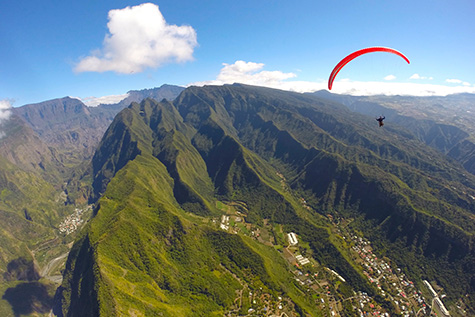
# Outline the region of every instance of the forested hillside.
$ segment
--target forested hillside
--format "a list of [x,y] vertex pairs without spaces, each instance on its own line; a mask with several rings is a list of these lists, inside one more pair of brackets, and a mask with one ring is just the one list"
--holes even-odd
[[[372,118],[352,112],[343,105],[313,96],[242,85],[191,87],[185,90],[173,102],[148,99],[131,105],[118,114],[106,132],[94,156],[88,174],[93,177],[91,202],[96,204],[95,215],[74,246],[67,263],[64,280],[58,296],[63,315],[93,315],[156,314],[171,315],[221,315],[246,306],[236,306],[236,289],[257,289],[270,298],[288,298],[289,312],[317,315],[322,313],[292,279],[291,271],[279,250],[285,242],[281,233],[293,231],[298,234],[317,264],[337,270],[351,289],[375,296],[377,302],[390,312],[394,309],[378,292],[349,257],[341,240],[332,230],[331,218],[351,219],[350,227],[375,242],[380,254],[394,259],[413,280],[430,279],[441,285],[452,302],[474,292],[474,253],[473,244],[475,201],[475,179],[462,166],[446,157],[443,153],[424,144],[417,135],[401,126],[389,124],[380,130]],[[269,231],[275,242],[262,245],[247,235],[217,228],[224,204],[239,209],[238,214],[254,232]]]

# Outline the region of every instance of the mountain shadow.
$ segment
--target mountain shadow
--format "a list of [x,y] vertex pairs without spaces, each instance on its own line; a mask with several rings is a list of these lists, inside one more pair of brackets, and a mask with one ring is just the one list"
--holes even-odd
[[5,300],[11,305],[15,316],[28,315],[35,313],[43,314],[47,313],[52,309],[53,303],[53,296],[50,295],[47,286],[39,282],[28,282],[19,284],[17,286],[7,289],[2,297]]
[[22,257],[15,259],[8,263],[7,268],[7,272],[5,272],[3,276],[6,281],[20,280],[25,281],[37,281],[40,277],[40,276],[33,262]]

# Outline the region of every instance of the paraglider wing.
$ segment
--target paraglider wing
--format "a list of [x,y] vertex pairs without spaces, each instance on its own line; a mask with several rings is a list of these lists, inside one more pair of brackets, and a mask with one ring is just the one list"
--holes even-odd
[[328,82],[328,87],[330,91],[332,88],[333,82],[336,76],[342,68],[352,60],[361,55],[373,52],[386,52],[390,53],[395,54],[401,57],[409,64],[410,62],[408,58],[405,55],[398,51],[390,48],[384,47],[372,47],[359,50],[350,54],[340,61],[335,67],[331,73]]

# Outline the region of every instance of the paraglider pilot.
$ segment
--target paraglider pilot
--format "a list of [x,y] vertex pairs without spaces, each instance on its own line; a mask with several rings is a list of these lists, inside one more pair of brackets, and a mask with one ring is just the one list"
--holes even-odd
[[383,116],[381,116],[378,118],[375,119],[379,122],[379,127],[382,127],[384,125],[383,120],[386,118]]

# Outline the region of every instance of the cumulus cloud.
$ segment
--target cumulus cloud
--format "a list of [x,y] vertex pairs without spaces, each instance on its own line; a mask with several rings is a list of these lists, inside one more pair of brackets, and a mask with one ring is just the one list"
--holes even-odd
[[322,89],[325,87],[320,83],[298,81],[285,81],[288,79],[298,76],[294,73],[286,73],[279,71],[269,71],[263,70],[265,65],[263,63],[247,62],[239,60],[232,64],[222,63],[223,67],[215,80],[190,83],[189,86],[193,85],[197,86],[210,85],[218,85],[238,83],[243,83],[251,85],[262,86],[273,88],[302,92]]
[[94,96],[82,98],[76,98],[82,101],[86,106],[91,107],[95,107],[101,104],[113,104],[118,103],[124,99],[128,97],[128,94],[124,94],[120,95],[113,95],[98,97],[94,97]]
[[387,75],[389,76],[384,77],[384,80],[390,81],[396,79],[396,76],[392,75]]
[[252,85],[268,86],[272,87],[276,85],[280,85],[282,81],[291,78],[296,77],[296,74],[292,73],[284,73],[280,71],[266,71],[262,70],[265,64],[261,63],[247,62],[239,60],[232,64],[222,63],[223,67],[218,75],[216,80],[194,83],[194,85],[217,85],[239,83],[246,83]]
[[[187,86],[219,85],[236,83],[240,83],[273,88],[298,92],[313,92],[318,90],[327,89],[327,81],[322,81],[316,82],[295,80],[296,74],[292,73],[286,73],[279,71],[267,71],[263,70],[265,65],[261,63],[248,62],[242,61],[237,61],[233,64],[228,64],[224,63],[222,68],[216,79],[213,80],[191,83]],[[353,81],[345,77],[334,82],[332,92],[340,94],[361,95],[402,95],[425,96],[439,95],[443,96],[451,94],[467,92],[470,93],[475,93],[475,86],[460,85],[454,86],[450,86],[430,84],[390,82],[367,82]],[[421,78],[432,79],[431,77],[424,77],[414,74]]]
[[420,76],[420,75],[416,73],[412,75],[412,77],[411,75],[409,79],[424,80],[429,79],[427,80],[431,80],[434,78],[432,77]]
[[190,26],[180,26],[167,24],[157,5],[150,3],[145,3],[137,6],[129,7],[109,11],[108,17],[109,21],[107,25],[109,32],[105,37],[102,49],[93,51],[91,55],[81,59],[75,68],[75,72],[98,72],[113,71],[119,73],[134,73],[141,72],[147,68],[157,68],[165,63],[174,62],[184,62],[194,60],[192,55],[197,43],[196,31]]

